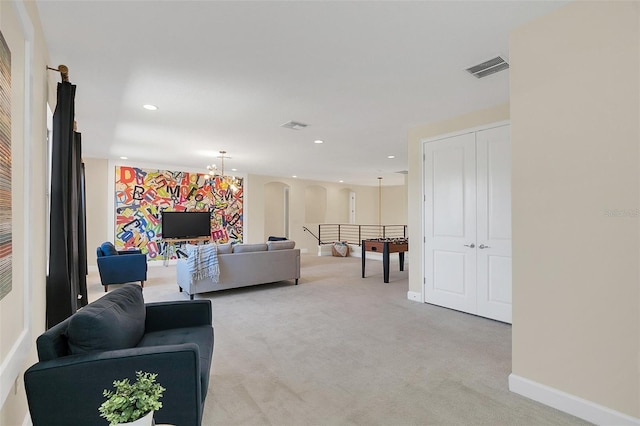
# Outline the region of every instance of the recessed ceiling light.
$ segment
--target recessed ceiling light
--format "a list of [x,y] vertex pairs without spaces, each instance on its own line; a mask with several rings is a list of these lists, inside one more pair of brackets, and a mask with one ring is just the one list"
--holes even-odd
[[339,180],[339,183],[343,183],[345,181],[343,180]]
[[144,106],[143,104],[143,108],[147,110],[154,111],[158,110],[158,107],[154,105],[150,104],[145,104]]
[[237,170],[237,168],[232,168],[231,170],[234,172],[238,171]]
[[390,159],[394,159],[396,157],[394,155],[390,155],[386,158]]
[[292,178],[297,178],[297,175],[292,175]]
[[129,158],[125,156],[121,156],[120,159],[125,160],[127,160]]
[[317,144],[321,144],[325,142],[322,140],[315,140],[314,143]]

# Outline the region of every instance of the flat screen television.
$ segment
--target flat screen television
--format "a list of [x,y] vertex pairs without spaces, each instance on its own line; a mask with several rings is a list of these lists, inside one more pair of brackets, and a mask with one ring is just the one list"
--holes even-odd
[[211,236],[211,223],[210,212],[186,212],[164,211],[162,213],[161,226],[162,238],[166,239],[171,238],[191,238],[207,236]]

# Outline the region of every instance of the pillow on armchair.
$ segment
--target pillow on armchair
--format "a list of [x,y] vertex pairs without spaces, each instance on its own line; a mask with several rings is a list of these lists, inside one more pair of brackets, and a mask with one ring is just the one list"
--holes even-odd
[[113,243],[109,242],[105,242],[100,245],[100,249],[102,253],[103,256],[109,256],[118,255],[118,253]]
[[136,346],[144,334],[146,314],[145,305],[141,287],[133,284],[128,284],[86,306],[71,316],[67,330],[68,343],[71,354],[78,354],[99,351],[104,351],[128,348]]

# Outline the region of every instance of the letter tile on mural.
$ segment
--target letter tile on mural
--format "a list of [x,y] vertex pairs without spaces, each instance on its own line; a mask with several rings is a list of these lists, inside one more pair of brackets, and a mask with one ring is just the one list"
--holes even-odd
[[[237,178],[235,186],[230,185],[230,177],[217,176],[213,177],[206,174],[117,166],[115,170],[115,245],[118,250],[124,250],[132,248],[141,249],[151,260],[163,259],[168,244],[162,241],[161,226],[161,215],[163,211],[211,211],[211,239],[217,243],[242,242],[243,232],[243,193],[242,180]],[[184,257],[185,250],[171,250],[171,258]]]

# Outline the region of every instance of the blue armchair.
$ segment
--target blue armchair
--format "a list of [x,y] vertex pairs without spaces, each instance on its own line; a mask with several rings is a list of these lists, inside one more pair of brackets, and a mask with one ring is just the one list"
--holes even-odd
[[137,370],[159,374],[157,380],[166,390],[161,401],[163,406],[154,416],[156,423],[183,426],[200,426],[211,373],[214,338],[211,301],[207,300],[158,302],[145,304],[141,287],[135,284],[127,284],[112,291],[81,309],[37,338],[36,343],[39,361],[24,373],[25,389],[33,426],[107,425],[107,421],[101,418],[98,408],[104,400],[103,389],[112,389],[112,381],[126,378],[133,379]]
[[106,242],[97,248],[97,264],[102,284],[107,293],[109,284],[119,284],[131,282],[140,281],[143,288],[147,277],[147,262],[146,255],[142,254],[140,250],[135,250],[117,251],[111,242]]

